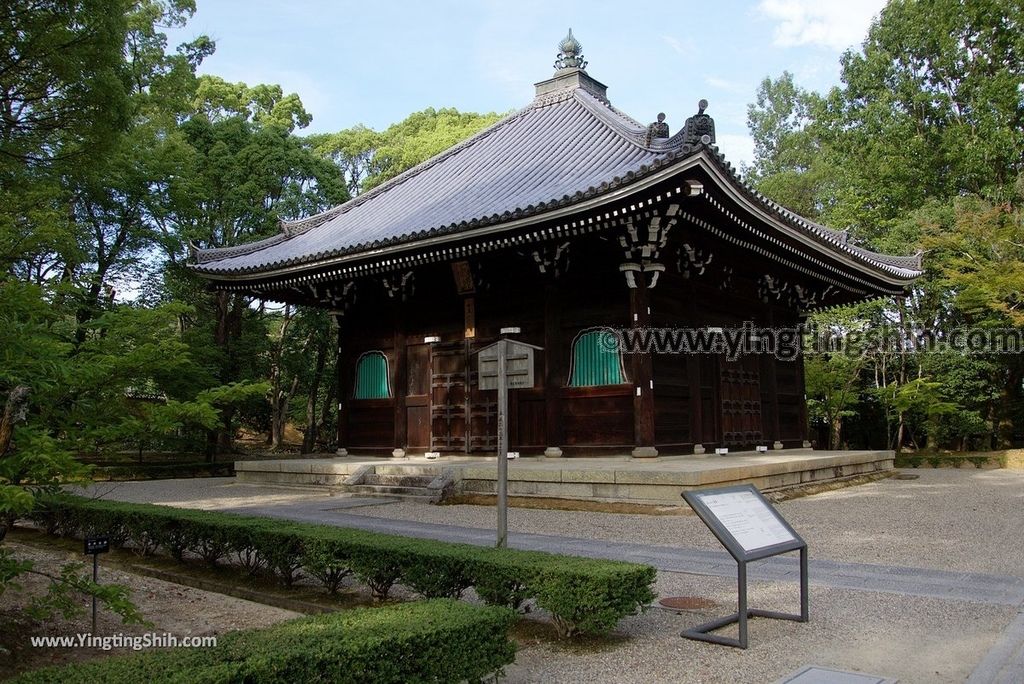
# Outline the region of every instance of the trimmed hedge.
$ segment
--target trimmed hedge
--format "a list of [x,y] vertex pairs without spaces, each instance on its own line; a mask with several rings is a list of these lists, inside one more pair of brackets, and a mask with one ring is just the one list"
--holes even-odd
[[216,647],[205,649],[178,648],[116,657],[68,666],[46,668],[24,674],[12,681],[21,684],[63,683],[72,684],[137,684],[141,682],[163,682],[183,684],[250,682],[291,684],[298,682],[351,683],[372,681],[384,683],[477,681],[514,661],[515,646],[506,635],[516,616],[509,609],[476,606],[443,599],[326,614],[289,621],[268,628],[230,633],[221,637]]
[[93,480],[108,480],[112,481],[164,479],[194,477],[213,477],[230,476],[234,474],[234,464],[230,462],[219,462],[215,463],[201,462],[189,462],[185,463],[170,463],[138,464],[129,463],[114,465],[105,465],[95,466],[92,471]]
[[252,573],[270,571],[285,585],[291,585],[301,568],[320,581],[328,591],[336,592],[342,579],[350,573],[369,587],[374,598],[385,599],[394,583],[408,586],[426,598],[445,597],[456,598],[471,586],[487,604],[517,608],[530,597],[551,614],[560,635],[599,634],[612,630],[621,618],[637,612],[653,600],[654,567],[621,562],[408,538],[354,529],[153,505],[63,496],[43,499],[32,517],[50,533],[62,535],[109,534],[115,546],[129,545],[143,556],[160,549],[181,561],[186,552],[198,555],[211,564],[232,560]]

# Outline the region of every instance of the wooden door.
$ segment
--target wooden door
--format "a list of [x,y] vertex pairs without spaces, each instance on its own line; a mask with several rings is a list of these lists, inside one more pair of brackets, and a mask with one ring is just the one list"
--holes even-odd
[[407,435],[406,444],[410,451],[427,451],[431,446],[431,420],[430,415],[431,381],[430,344],[407,344],[407,389],[405,398]]
[[757,355],[745,355],[734,361],[721,359],[720,387],[722,426],[722,443],[727,446],[745,447],[760,444],[763,440],[759,365]]
[[432,451],[466,452],[468,444],[467,439],[467,356],[465,343],[461,341],[453,343],[438,343],[433,346],[430,355],[431,381],[430,408],[430,442]]
[[497,439],[497,390],[481,391],[478,386],[477,359],[476,352],[494,342],[495,339],[482,340],[475,338],[468,341],[469,356],[468,356],[470,384],[470,392],[468,405],[470,417],[468,443],[470,452],[485,453],[496,453],[498,448]]

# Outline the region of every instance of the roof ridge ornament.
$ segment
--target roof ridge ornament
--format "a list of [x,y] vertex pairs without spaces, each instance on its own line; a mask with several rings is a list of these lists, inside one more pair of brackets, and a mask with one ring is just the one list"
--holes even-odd
[[714,119],[705,113],[708,103],[707,99],[701,99],[698,104],[699,110],[697,114],[690,117],[686,120],[683,130],[683,142],[692,145],[700,144],[709,145],[714,144],[716,140]]
[[556,70],[556,74],[561,71],[569,69],[576,69],[585,70],[588,63],[583,57],[581,44],[573,35],[571,27],[567,35],[559,44],[559,51],[554,66]]

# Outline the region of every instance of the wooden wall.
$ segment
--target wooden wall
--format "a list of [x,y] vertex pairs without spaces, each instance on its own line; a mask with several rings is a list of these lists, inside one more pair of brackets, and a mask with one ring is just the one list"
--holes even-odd
[[[624,364],[626,383],[603,387],[568,387],[572,342],[581,331],[601,326],[626,327],[630,322],[630,295],[618,266],[623,257],[617,242],[606,235],[591,235],[572,243],[568,270],[557,278],[539,272],[528,248],[475,259],[471,265],[472,283],[460,282],[449,263],[418,267],[413,286],[390,297],[378,276],[358,281],[357,301],[342,321],[340,371],[343,377],[342,445],[349,449],[388,452],[393,448],[472,454],[494,453],[496,428],[494,392],[479,392],[475,377],[475,351],[497,339],[502,326],[520,326],[519,340],[546,348],[536,356],[537,386],[513,392],[510,402],[510,447],[525,453],[537,453],[549,446],[560,446],[567,454],[628,453],[635,443],[633,372],[628,357]],[[719,355],[655,354],[652,359],[654,383],[653,420],[656,446],[663,453],[690,453],[694,444],[743,446],[780,440],[795,447],[806,437],[802,361],[782,361],[766,354],[732,362]],[[740,326],[749,320],[760,326],[796,324],[796,312],[780,302],[765,303],[757,294],[757,279],[765,265],[749,254],[713,243],[683,228],[672,234],[663,258],[667,268],[649,295],[652,327]],[[374,348],[385,353],[393,374],[392,399],[351,400],[352,374],[357,355]],[[675,256],[682,241],[716,250],[714,266],[701,275],[680,273]],[[472,300],[474,337],[466,338],[466,300]],[[424,343],[425,336],[440,337],[439,344]]]

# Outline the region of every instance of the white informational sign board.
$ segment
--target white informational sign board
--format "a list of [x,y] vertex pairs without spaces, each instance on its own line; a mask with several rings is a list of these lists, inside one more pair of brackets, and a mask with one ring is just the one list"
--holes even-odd
[[[683,631],[681,637],[742,648],[748,647],[747,620],[751,617],[763,617],[804,622],[808,621],[808,572],[807,545],[753,484],[743,484],[711,489],[683,491],[681,495],[737,562],[738,609],[735,614],[699,625]],[[800,557],[800,614],[794,614],[750,608],[747,601],[747,563],[798,550]],[[712,633],[730,624],[738,624],[738,638]]]
[[701,500],[739,544],[748,552],[782,543],[794,541],[794,537],[786,528],[774,510],[751,491],[737,491],[733,492],[698,495]]

